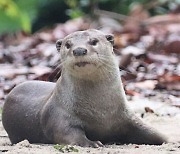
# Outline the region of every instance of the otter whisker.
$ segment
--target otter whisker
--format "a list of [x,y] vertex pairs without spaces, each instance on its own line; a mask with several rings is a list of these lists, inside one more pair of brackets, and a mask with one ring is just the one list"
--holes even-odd
[[104,55],[98,54],[98,58],[99,57],[105,58],[108,59],[112,57],[108,55]]
[[105,62],[105,59],[101,58],[99,58],[99,62],[103,64],[111,69],[114,68],[112,69],[117,69],[117,66],[110,64],[109,64],[107,60]]
[[102,75],[106,77],[106,79],[107,77],[110,82],[111,80],[111,79],[108,73],[107,72],[108,69],[104,68],[103,67],[100,71]]
[[[119,68],[120,71],[125,72],[129,74],[135,74],[131,72],[126,70],[126,68],[120,65]],[[107,62],[109,61],[107,59],[106,56],[102,56],[104,55],[100,56],[99,57],[99,58]],[[107,64],[107,63],[106,62],[106,64]],[[120,69],[120,67],[121,67],[121,68]],[[122,70],[122,68],[123,68],[123,69]]]

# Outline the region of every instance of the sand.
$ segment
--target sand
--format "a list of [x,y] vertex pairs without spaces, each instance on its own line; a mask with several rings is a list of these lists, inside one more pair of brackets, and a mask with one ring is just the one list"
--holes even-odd
[[[180,114],[178,114],[171,116],[156,116],[158,115],[147,113],[149,114],[145,114],[144,118],[142,120],[150,125],[159,131],[167,136],[170,142],[171,143],[160,145],[161,146],[147,145],[138,145],[134,144],[124,145],[105,145],[105,147],[99,148],[84,148],[76,146],[73,147],[79,152],[73,152],[70,149],[71,152],[68,152],[68,151],[68,147],[66,151],[64,147],[63,151],[64,153],[82,153],[87,154],[85,153],[91,154],[95,153],[106,154],[116,154],[120,153],[125,154],[166,154],[180,154]],[[0,153],[13,154],[53,154],[62,153],[53,147],[55,146],[53,145],[37,144],[31,144],[26,140],[23,141],[15,145],[11,146],[10,142],[8,138],[7,134],[3,128],[2,123],[1,121],[0,123]]]

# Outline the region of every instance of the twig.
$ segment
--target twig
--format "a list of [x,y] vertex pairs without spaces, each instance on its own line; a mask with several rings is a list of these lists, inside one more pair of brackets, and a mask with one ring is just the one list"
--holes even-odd
[[102,16],[107,16],[118,20],[122,21],[130,19],[135,21],[139,21],[139,22],[141,21],[136,18],[124,15],[113,12],[103,10],[95,9],[94,12],[95,15]]

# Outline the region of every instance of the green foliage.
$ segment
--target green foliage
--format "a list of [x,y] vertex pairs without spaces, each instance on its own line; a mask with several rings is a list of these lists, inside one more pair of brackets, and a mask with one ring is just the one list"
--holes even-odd
[[[97,7],[103,10],[106,10],[119,13],[122,14],[127,15],[131,9],[133,5],[137,4],[141,4],[145,6],[145,9],[149,9],[146,11],[148,11],[153,15],[169,13],[167,12],[172,9],[179,4],[180,4],[180,0],[170,0],[172,1],[166,0],[68,0],[65,2],[69,5],[70,9],[70,13],[69,14],[72,18],[72,13],[77,12],[75,11],[79,11],[82,13],[79,15],[87,13],[91,15],[93,14],[93,11],[94,7]],[[156,5],[153,5],[154,4]]]
[[[74,19],[72,18],[76,18],[84,15],[82,8],[81,4],[80,6],[81,0],[80,1],[78,0],[69,0],[65,1],[66,3],[66,4],[71,8],[66,11],[67,15],[71,16],[70,17],[70,18]],[[88,0],[84,0],[86,1]]]
[[72,146],[66,145],[61,145],[57,144],[53,146],[55,147],[54,148],[59,151],[63,153],[68,152],[78,152],[80,151]]
[[[9,32],[8,33],[17,31],[22,30],[28,33],[36,31],[41,28],[45,26],[50,26],[56,23],[64,22],[70,18],[76,18],[87,14],[93,18],[93,12],[94,8],[98,8],[104,10],[115,12],[122,14],[127,15],[131,9],[133,5],[139,3],[144,5],[151,15],[164,14],[179,4],[180,4],[180,0],[170,0],[172,1],[166,0],[50,0],[52,1],[46,0],[0,0],[0,34]],[[152,5],[153,3],[157,3],[157,5]],[[149,7],[151,5],[154,7]]]
[[21,0],[0,0],[0,34],[3,33],[9,32],[13,32],[21,29],[26,32],[29,33],[31,32],[31,16],[33,16],[34,15],[29,15],[36,9],[31,7],[37,2],[34,0],[25,0],[27,1]]
[[87,11],[93,11],[91,10],[90,10],[94,4],[95,4],[101,9],[119,13],[124,14],[128,14],[131,8],[134,4],[141,4],[147,6],[150,4],[156,3],[158,5],[154,5],[154,7],[150,10],[153,10],[154,14],[163,14],[168,12],[169,10],[178,5],[180,5],[180,0],[67,0],[66,2],[70,7],[71,9],[78,8],[83,12],[89,13],[91,13]]
[[37,0],[38,2],[38,6],[37,13],[38,11],[36,18],[33,20],[32,25],[32,32],[34,32],[44,27],[49,27],[55,24],[56,23],[63,23],[69,19],[69,17],[65,12],[70,8],[65,4],[65,0],[50,0],[52,1],[46,0]]

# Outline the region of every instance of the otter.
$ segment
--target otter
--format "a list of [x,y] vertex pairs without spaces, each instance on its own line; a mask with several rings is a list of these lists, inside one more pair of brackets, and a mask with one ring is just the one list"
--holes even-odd
[[3,108],[2,119],[3,125],[8,134],[10,141],[14,144],[23,140],[26,139],[31,143],[66,144],[83,146],[88,147],[99,147],[105,144],[115,143],[122,144],[128,143],[143,144],[148,144],[159,145],[166,142],[166,138],[161,135],[151,128],[145,125],[127,106],[127,101],[121,80],[119,68],[114,56],[113,47],[114,39],[113,35],[105,34],[104,33],[94,29],[75,32],[56,42],[57,49],[60,53],[62,70],[61,76],[56,83],[41,81],[27,81],[17,86],[11,91],[7,97]]

